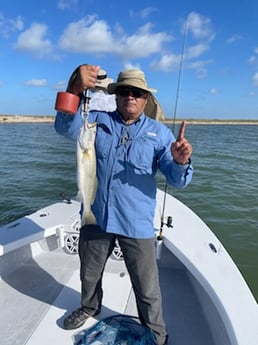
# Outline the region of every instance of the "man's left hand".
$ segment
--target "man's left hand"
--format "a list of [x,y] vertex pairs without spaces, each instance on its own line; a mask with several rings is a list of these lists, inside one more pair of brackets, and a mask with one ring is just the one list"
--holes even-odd
[[171,153],[173,157],[173,158],[178,164],[182,164],[183,165],[188,163],[190,158],[192,154],[192,146],[184,136],[185,134],[186,125],[186,121],[183,121],[180,127],[178,136],[176,141],[172,143],[171,148]]

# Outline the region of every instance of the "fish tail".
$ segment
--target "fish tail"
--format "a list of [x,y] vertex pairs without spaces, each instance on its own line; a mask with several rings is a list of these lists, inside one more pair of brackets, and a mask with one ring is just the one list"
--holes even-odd
[[89,212],[85,212],[82,214],[81,223],[82,227],[84,225],[94,224],[97,224],[95,216],[91,210]]

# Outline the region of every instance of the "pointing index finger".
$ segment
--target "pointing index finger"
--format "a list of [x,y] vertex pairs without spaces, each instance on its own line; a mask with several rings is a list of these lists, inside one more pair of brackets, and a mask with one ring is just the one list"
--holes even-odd
[[184,139],[186,125],[186,121],[182,121],[179,131],[177,139],[177,141],[182,141],[180,140]]

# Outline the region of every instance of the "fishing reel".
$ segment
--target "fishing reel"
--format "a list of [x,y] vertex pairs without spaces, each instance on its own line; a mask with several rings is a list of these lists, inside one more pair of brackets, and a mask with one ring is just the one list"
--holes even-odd
[[169,216],[168,215],[167,220],[165,224],[163,220],[161,220],[161,226],[163,229],[164,224],[165,225],[169,228],[173,228],[173,223],[172,225],[173,220],[171,216]]
[[162,240],[163,233],[163,229],[164,225],[168,227],[169,228],[173,228],[173,218],[170,216],[168,216],[166,220],[166,222],[164,222],[164,218],[161,219],[161,222],[159,234],[157,236],[157,240],[160,241]]

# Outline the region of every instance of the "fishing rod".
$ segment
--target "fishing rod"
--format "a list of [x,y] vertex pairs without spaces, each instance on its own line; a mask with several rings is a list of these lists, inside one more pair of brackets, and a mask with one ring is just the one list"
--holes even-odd
[[[177,111],[178,103],[180,87],[181,83],[182,71],[184,58],[185,50],[185,46],[188,27],[188,17],[185,22],[184,29],[183,42],[182,44],[181,57],[179,65],[178,77],[176,90],[176,94],[174,110],[173,117],[172,130],[173,134],[175,130],[175,126]],[[168,187],[168,185],[167,180],[165,183],[164,194],[162,211],[161,216],[161,222],[159,234],[157,237],[157,241],[162,241],[163,233],[163,226],[165,225],[168,227],[173,227],[172,222],[172,218],[170,215],[167,219],[167,220],[166,224],[164,220],[165,211],[166,199]]]
[[177,112],[178,104],[179,94],[181,83],[182,72],[184,57],[185,49],[185,45],[188,27],[188,19],[186,19],[185,24],[184,31],[182,48],[181,53],[181,57],[179,67],[177,84],[176,93],[175,104],[174,108],[173,121],[172,128],[173,134],[175,129],[175,124]]

